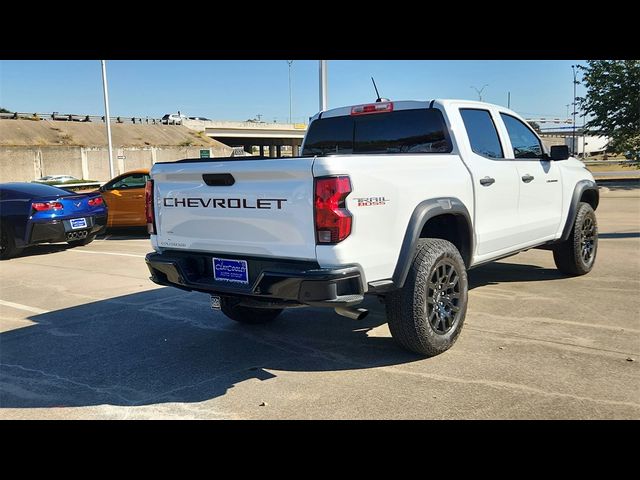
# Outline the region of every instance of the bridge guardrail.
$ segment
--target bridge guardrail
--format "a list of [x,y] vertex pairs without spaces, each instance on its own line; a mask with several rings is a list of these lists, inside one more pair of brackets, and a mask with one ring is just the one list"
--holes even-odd
[[[51,113],[42,113],[14,112],[6,113],[0,113],[0,118],[5,120],[18,119],[38,121],[43,120],[63,121],[82,122],[105,122],[105,116],[72,114],[55,112]],[[143,124],[162,124],[162,119],[149,117],[137,117],[109,116],[111,122],[116,123]]]
[[[104,116],[96,115],[86,115],[54,112],[50,113],[30,112],[4,112],[0,114],[0,120],[20,119],[37,121],[44,120],[82,122],[100,122],[104,123]],[[116,123],[139,124],[152,124],[157,125],[161,124],[176,125],[182,124],[173,120],[163,123],[162,118],[146,117],[138,117],[110,116],[111,122]],[[251,119],[240,123],[253,123],[263,126],[267,126],[271,124],[270,122],[260,121],[255,121]],[[307,125],[304,121],[292,123],[294,129],[306,129]],[[277,118],[274,118],[274,123],[279,123],[290,124],[288,121],[276,122]],[[198,120],[188,119],[189,122],[201,122]]]

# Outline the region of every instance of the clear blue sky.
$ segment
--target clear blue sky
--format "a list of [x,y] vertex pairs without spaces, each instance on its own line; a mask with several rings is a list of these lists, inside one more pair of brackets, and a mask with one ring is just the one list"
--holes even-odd
[[[479,61],[353,61],[329,61],[329,108],[376,100],[370,77],[374,76],[382,96],[392,99],[479,98],[471,86],[481,87],[488,84],[483,93],[484,101],[507,106],[507,92],[511,90],[511,108],[525,116],[566,116],[567,106],[573,99],[571,65],[585,61],[511,61],[507,60]],[[120,60],[107,62],[111,116],[144,116],[157,117],[180,110],[183,114],[225,120],[245,120],[261,114],[263,121],[287,121],[289,114],[288,64],[285,60],[263,60],[151,61]],[[52,112],[102,115],[104,110],[100,62],[96,60],[78,61],[0,61],[0,106],[12,111],[48,113]],[[294,61],[292,67],[293,121],[305,121],[318,111],[318,61]],[[583,94],[583,87],[578,85],[578,95]]]

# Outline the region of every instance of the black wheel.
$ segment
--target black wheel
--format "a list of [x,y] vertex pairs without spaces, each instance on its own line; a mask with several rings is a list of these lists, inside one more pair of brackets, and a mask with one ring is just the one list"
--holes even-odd
[[240,323],[253,324],[261,324],[270,322],[274,320],[282,313],[283,309],[278,309],[256,308],[241,306],[238,305],[232,300],[221,298],[221,311],[229,318]]
[[591,271],[595,262],[597,252],[598,240],[598,235],[597,222],[594,210],[588,203],[581,202],[578,206],[576,217],[569,238],[565,241],[556,246],[553,250],[553,255],[556,266],[562,272],[569,275],[576,276],[583,275]]
[[8,259],[14,257],[19,254],[23,249],[16,247],[13,229],[8,225],[0,224],[0,259],[3,260]]
[[401,346],[411,351],[428,356],[435,356],[449,349],[456,341],[461,331],[466,313],[467,305],[468,279],[464,262],[456,247],[448,241],[440,239],[422,239],[418,244],[413,261],[403,288],[387,295],[386,304],[386,315],[392,336]]
[[95,233],[94,235],[89,235],[83,239],[79,240],[68,241],[67,243],[72,246],[83,246],[87,245],[93,241],[96,237]]

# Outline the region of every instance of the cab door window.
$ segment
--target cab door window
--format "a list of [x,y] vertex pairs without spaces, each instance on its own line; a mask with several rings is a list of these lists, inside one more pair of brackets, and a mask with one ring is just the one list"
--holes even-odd
[[518,119],[505,113],[500,113],[501,117],[507,130],[512,146],[514,154],[514,158],[519,159],[539,159],[543,157],[543,149],[540,141],[530,128]]
[[505,157],[503,151],[496,128],[489,111],[478,109],[461,109],[460,111],[468,136],[472,150],[475,153],[491,159],[501,159]]

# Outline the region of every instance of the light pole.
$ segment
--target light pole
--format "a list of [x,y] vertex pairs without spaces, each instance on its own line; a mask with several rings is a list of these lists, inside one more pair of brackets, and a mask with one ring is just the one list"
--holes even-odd
[[288,73],[289,75],[289,123],[292,123],[292,94],[291,73],[291,68],[293,61],[294,60],[287,60],[288,65],[289,69]]
[[508,108],[510,109],[511,93],[509,90],[508,95]]
[[582,134],[583,156],[583,160],[586,159],[586,143],[587,145],[586,138],[586,133],[585,126],[586,120],[585,118],[586,112],[583,112],[583,116],[582,114],[583,120]]
[[105,116],[107,131],[108,147],[110,178],[113,178],[115,175],[114,170],[112,148],[112,141],[110,121],[109,101],[108,96],[108,92],[106,72],[106,67],[105,60],[101,60],[102,71],[103,87],[104,98],[105,108]]
[[572,150],[574,155],[576,152],[575,148],[576,146],[576,88],[577,84],[576,73],[576,66],[572,64],[573,78],[573,122],[572,145]]
[[327,60],[319,60],[319,103],[320,111],[324,111],[327,109],[328,99],[328,94],[327,90],[328,86],[327,75]]
[[478,89],[474,86],[469,87],[473,89],[474,89],[478,95],[479,99],[479,101],[482,101],[482,93],[484,90],[488,85],[489,84],[485,84],[481,89]]

